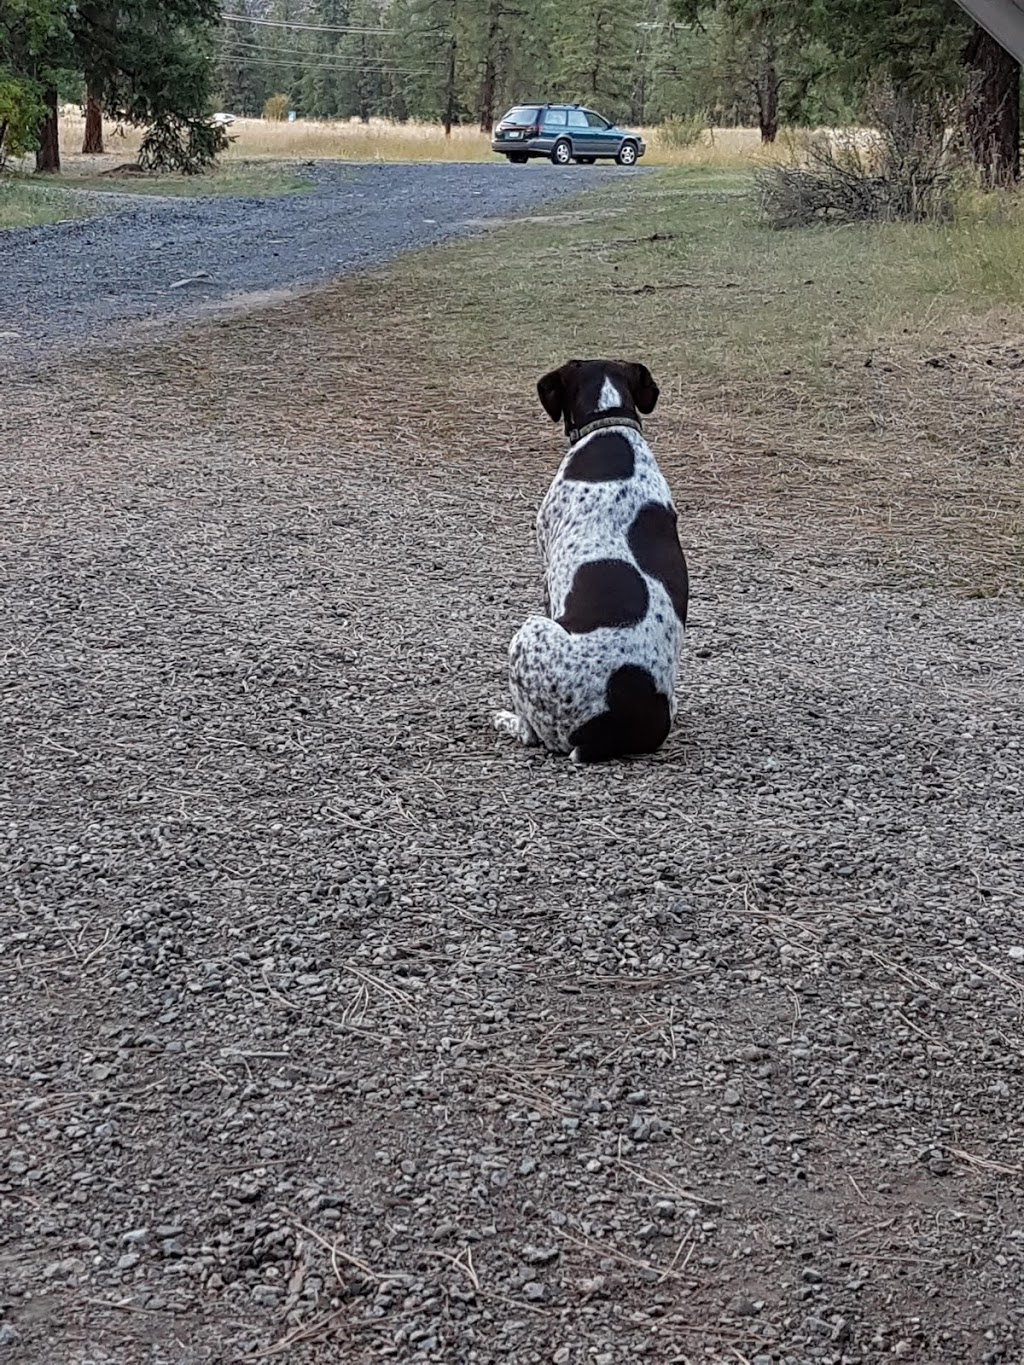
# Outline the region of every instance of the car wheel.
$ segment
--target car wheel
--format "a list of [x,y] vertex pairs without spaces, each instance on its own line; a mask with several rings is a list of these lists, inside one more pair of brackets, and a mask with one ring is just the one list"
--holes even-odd
[[585,164],[587,165],[594,164],[596,159],[594,156],[578,156],[576,159],[579,164]]
[[628,141],[623,143],[618,152],[616,159],[619,164],[623,166],[632,166],[636,164],[638,154],[636,144]]
[[568,165],[572,159],[572,150],[570,142],[566,139],[561,139],[555,143],[551,153],[552,162],[557,165],[562,166]]
[[507,158],[511,164],[526,164],[528,160],[528,155],[523,153],[516,153],[514,154],[507,154]]

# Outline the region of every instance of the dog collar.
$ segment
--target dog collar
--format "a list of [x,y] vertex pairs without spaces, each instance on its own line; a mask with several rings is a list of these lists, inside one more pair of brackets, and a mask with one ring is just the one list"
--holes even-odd
[[638,418],[623,416],[608,415],[594,420],[568,432],[568,438],[570,446],[575,445],[585,437],[599,430],[609,428],[627,428],[642,433],[642,426]]

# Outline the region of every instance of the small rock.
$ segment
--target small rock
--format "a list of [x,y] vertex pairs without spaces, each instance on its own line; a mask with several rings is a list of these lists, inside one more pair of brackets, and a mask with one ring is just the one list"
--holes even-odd
[[547,1288],[543,1283],[536,1281],[530,1281],[523,1285],[523,1293],[526,1299],[530,1301],[537,1302],[545,1300],[548,1294]]
[[1008,949],[1008,956],[1015,962],[1024,963],[1024,946],[1013,946]]
[[735,1299],[731,1305],[731,1310],[734,1315],[742,1317],[756,1316],[758,1310],[756,1304],[751,1300],[742,1295]]
[[69,1279],[84,1270],[84,1262],[76,1258],[69,1258],[61,1261],[54,1262],[43,1269],[43,1279]]
[[739,1105],[741,1098],[739,1093],[733,1088],[727,1088],[722,1097],[722,1102],[725,1107],[733,1107]]
[[0,1348],[16,1345],[20,1339],[20,1335],[16,1329],[9,1324],[0,1324]]
[[130,1252],[122,1255],[117,1262],[117,1270],[126,1271],[132,1269],[140,1262],[141,1258],[138,1253]]

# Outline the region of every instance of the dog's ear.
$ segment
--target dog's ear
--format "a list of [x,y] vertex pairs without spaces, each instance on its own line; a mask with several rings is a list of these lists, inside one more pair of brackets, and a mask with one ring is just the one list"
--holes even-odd
[[569,370],[579,362],[570,361],[560,367],[545,374],[537,383],[537,389],[540,402],[552,421],[558,421],[562,416],[566,408],[566,380]]
[[624,367],[626,371],[630,392],[638,410],[644,414],[648,414],[654,410],[659,396],[659,388],[648,368],[640,363],[626,363]]

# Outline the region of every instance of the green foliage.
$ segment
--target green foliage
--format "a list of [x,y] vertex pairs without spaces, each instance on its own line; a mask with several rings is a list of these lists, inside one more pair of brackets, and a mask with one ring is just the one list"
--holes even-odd
[[0,68],[0,171],[10,157],[21,157],[36,147],[37,129],[44,111],[39,88],[36,83]]
[[139,163],[142,168],[151,171],[191,176],[202,173],[215,163],[217,156],[228,146],[228,137],[224,129],[207,121],[165,113],[160,116],[147,131],[140,148]]
[[60,68],[68,58],[70,37],[64,0],[3,0],[0,4],[0,167],[8,157],[23,155],[38,146],[38,129],[44,113],[43,90],[57,81]]
[[560,96],[592,104],[612,119],[628,118],[637,38],[632,8],[614,0],[555,0],[553,45],[556,81]]
[[683,116],[671,115],[661,123],[659,134],[660,141],[668,147],[683,148],[694,146],[700,142],[706,130],[706,120],[697,115]]

